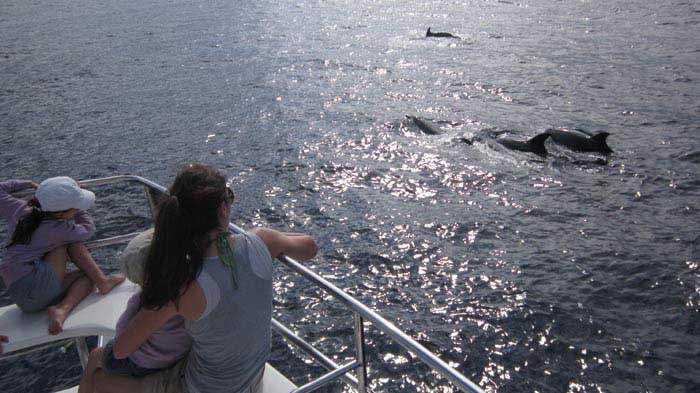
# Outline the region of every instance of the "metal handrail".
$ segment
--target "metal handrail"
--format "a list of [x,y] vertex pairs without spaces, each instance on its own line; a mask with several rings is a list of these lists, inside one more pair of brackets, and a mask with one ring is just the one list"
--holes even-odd
[[[341,367],[340,366],[306,341],[300,337],[287,327],[272,317],[272,328],[294,344],[310,355],[324,367],[328,370],[335,370]],[[354,377],[348,374],[344,374],[339,377],[344,380],[349,385],[357,389],[359,384],[358,380]]]
[[[361,318],[356,318],[355,328],[362,329],[362,318],[372,323],[374,327],[386,334],[393,339],[401,346],[415,355],[430,367],[465,392],[476,393],[483,393],[482,389],[466,377],[457,371],[376,312],[310,269],[291,258],[284,256],[278,259],[295,272],[308,279],[343,303]],[[125,181],[134,181],[142,184],[151,189],[162,193],[167,192],[166,188],[148,179],[133,175],[121,175],[109,177],[80,181],[81,185],[86,187],[107,185]],[[363,390],[366,382],[364,376],[360,382],[342,373],[347,383],[349,378],[358,388]],[[334,372],[347,367],[328,364],[333,362],[321,362],[323,366]],[[229,229],[240,234],[244,234],[245,230],[229,222]],[[356,359],[362,372],[366,372],[364,359]],[[363,357],[361,348],[357,348],[358,354]],[[124,235],[124,237],[132,236],[134,234]]]
[[364,366],[360,362],[354,361],[338,368],[292,391],[291,393],[305,393],[310,392],[321,387],[346,374],[356,368]]
[[414,354],[433,369],[448,379],[462,390],[466,392],[483,392],[479,386],[475,384],[424,347],[384,318],[345,292],[335,286],[322,277],[312,271],[291,258],[285,257],[283,261],[286,265],[308,279],[312,281],[329,293],[346,304],[349,308],[358,313],[367,320],[373,323],[375,327],[394,339],[397,343]]

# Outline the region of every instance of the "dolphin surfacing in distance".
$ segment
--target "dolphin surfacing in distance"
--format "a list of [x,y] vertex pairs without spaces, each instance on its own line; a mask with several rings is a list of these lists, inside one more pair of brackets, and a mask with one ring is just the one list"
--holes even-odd
[[460,37],[454,35],[449,33],[443,32],[431,32],[431,28],[429,27],[426,33],[426,37],[450,38],[452,38],[459,39]]
[[509,139],[504,138],[496,139],[496,141],[508,149],[526,152],[530,152],[538,155],[542,157],[547,157],[548,153],[544,145],[544,143],[549,136],[551,135],[546,132],[535,136],[527,141],[520,141]]
[[433,124],[428,121],[421,118],[409,115],[406,115],[406,118],[412,121],[425,133],[431,135],[439,135],[443,133],[443,132],[438,126]]
[[548,129],[544,132],[550,135],[555,142],[572,150],[582,152],[597,152],[605,154],[613,153],[613,151],[607,144],[606,139],[610,134],[606,132],[591,133],[583,130],[577,129],[570,130],[564,129]]

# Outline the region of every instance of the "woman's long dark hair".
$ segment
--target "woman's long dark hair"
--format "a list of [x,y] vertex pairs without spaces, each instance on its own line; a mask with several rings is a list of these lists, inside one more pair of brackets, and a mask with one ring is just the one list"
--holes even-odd
[[203,262],[203,256],[211,242],[209,235],[220,225],[218,216],[219,208],[227,197],[226,179],[214,168],[198,164],[190,164],[178,174],[169,190],[159,204],[155,220],[155,231],[144,270],[144,281],[140,305],[149,309],[158,309],[172,301],[177,303],[182,292],[200,273]]
[[28,203],[27,206],[31,208],[30,212],[19,219],[9,242],[5,247],[7,248],[16,244],[25,244],[29,243],[34,232],[45,219],[50,219],[55,217],[56,213],[52,212],[43,212],[40,208],[39,202],[36,198],[32,198]]

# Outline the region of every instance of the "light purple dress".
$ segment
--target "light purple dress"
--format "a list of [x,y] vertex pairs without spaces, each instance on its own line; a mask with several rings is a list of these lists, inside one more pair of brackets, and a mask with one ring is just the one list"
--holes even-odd
[[[130,360],[139,367],[150,369],[161,369],[170,367],[185,356],[191,347],[192,341],[185,328],[185,321],[183,317],[179,316],[175,316],[170,319],[159,329],[153,333],[149,337],[138,349],[129,356]],[[129,300],[126,308],[118,320],[116,327],[116,340],[122,334],[128,325],[128,323],[135,315],[139,311],[140,299],[140,292],[133,295]]]

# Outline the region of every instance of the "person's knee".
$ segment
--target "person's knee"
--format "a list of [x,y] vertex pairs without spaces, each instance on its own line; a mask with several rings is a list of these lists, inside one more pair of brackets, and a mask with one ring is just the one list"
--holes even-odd
[[102,347],[97,347],[93,349],[92,349],[89,354],[89,359],[95,358],[99,353],[101,351]]
[[96,357],[94,358],[99,359],[102,355],[105,349],[104,347],[96,347],[91,351],[89,356],[92,357]]
[[92,350],[89,355],[88,359],[88,363],[87,367],[88,371],[93,371],[98,368],[100,368],[102,355],[104,350],[103,346]]

